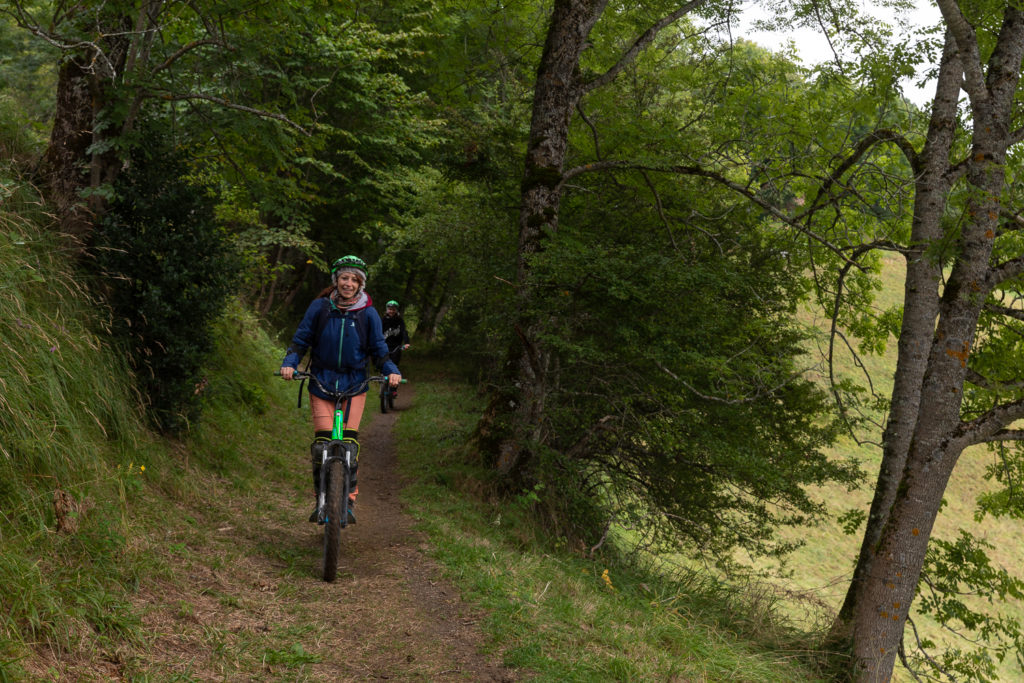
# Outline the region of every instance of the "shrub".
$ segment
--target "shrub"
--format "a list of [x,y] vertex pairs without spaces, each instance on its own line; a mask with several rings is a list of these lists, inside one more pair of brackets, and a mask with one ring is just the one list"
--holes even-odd
[[114,200],[95,234],[92,248],[103,291],[115,315],[115,334],[125,343],[155,426],[164,431],[178,431],[198,416],[197,395],[201,388],[200,367],[212,347],[211,325],[221,312],[233,285],[238,259],[223,228],[215,222],[211,195],[186,179],[187,167],[182,153],[171,146],[164,135],[148,135],[146,147],[134,150],[129,167],[116,183]]

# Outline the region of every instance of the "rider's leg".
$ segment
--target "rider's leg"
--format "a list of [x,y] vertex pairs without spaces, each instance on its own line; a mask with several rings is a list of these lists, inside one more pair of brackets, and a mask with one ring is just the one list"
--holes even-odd
[[[334,403],[321,398],[309,393],[309,400],[311,408],[313,425],[315,432],[315,438],[311,446],[312,473],[315,493],[318,501],[319,494],[320,473],[322,458],[322,450],[329,442],[332,436]],[[310,522],[316,522],[316,502],[310,518]]]
[[352,441],[355,445],[356,455],[356,462],[351,471],[352,475],[352,489],[350,495],[350,504],[354,505],[358,491],[358,487],[356,475],[358,470],[358,456],[360,447],[357,439],[358,435],[359,425],[364,412],[367,394],[364,393],[357,396],[352,397],[344,427],[344,440]]
[[323,453],[329,446],[331,435],[331,430],[317,430],[313,441],[310,448],[312,469],[312,477],[313,481],[315,498],[314,508],[308,521],[313,522],[317,522],[317,507],[320,489],[321,464],[323,460]]

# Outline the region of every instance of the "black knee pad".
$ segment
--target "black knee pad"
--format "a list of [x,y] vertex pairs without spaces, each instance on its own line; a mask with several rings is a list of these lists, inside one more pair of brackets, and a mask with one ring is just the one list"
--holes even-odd
[[311,463],[318,467],[323,460],[323,453],[328,449],[330,442],[329,433],[327,438],[321,437],[319,431],[316,437],[310,446]]

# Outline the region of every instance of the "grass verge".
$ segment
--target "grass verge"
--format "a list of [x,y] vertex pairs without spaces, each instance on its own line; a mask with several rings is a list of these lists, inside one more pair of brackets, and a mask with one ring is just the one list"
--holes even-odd
[[434,555],[466,598],[486,608],[492,648],[503,653],[505,665],[534,673],[538,680],[579,681],[605,680],[756,681],[760,683],[824,680],[807,655],[813,637],[785,625],[776,612],[774,599],[758,592],[726,586],[699,572],[664,572],[637,562],[610,559],[606,554],[591,555],[545,540],[532,521],[529,495],[510,505],[483,502],[479,495],[489,473],[469,466],[463,448],[480,412],[479,398],[470,388],[445,376],[443,367],[420,360],[411,371],[416,393],[414,406],[403,414],[396,427],[403,468],[414,480],[405,493],[407,505],[435,546]]

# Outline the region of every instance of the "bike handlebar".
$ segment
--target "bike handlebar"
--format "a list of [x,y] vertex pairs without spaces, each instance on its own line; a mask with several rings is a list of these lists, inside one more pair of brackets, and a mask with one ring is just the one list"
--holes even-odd
[[[317,378],[314,374],[308,372],[296,370],[292,375],[292,379],[308,379],[316,383],[320,390],[335,399],[343,399],[353,397],[361,394],[366,387],[372,382],[383,382],[387,381],[387,375],[376,375],[368,377],[358,385],[358,388],[352,391],[344,392],[340,392],[334,391],[324,386]],[[276,371],[272,374],[276,376],[281,376],[281,371]],[[401,379],[400,383],[407,383],[407,379]]]

